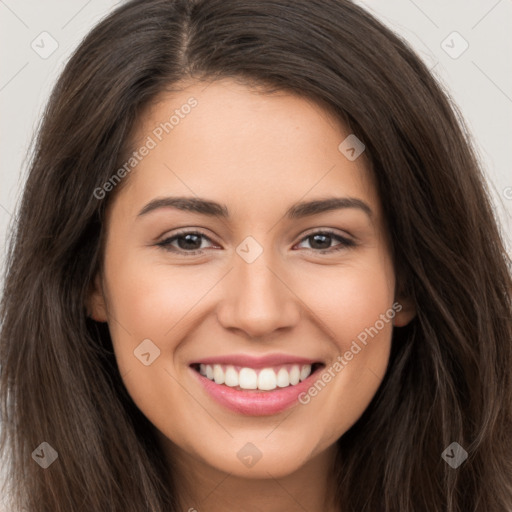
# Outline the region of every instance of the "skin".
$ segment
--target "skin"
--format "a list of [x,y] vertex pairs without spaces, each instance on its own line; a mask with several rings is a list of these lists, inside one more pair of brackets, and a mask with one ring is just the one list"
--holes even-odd
[[[134,147],[139,147],[155,127],[193,96],[199,104],[139,163],[109,207],[103,269],[95,279],[88,306],[94,320],[108,322],[121,375],[132,399],[156,428],[165,453],[174,462],[182,509],[215,512],[231,510],[262,511],[338,510],[332,503],[334,484],[330,479],[336,441],[359,419],[379,387],[387,367],[393,326],[406,325],[416,313],[405,298],[395,296],[396,281],[382,209],[364,154],[351,162],[337,148],[350,132],[318,104],[285,92],[266,94],[228,79],[209,83],[191,83],[179,92],[167,93],[142,116],[134,136]],[[289,353],[325,362],[327,368],[345,354],[359,334],[378,320],[398,300],[403,308],[306,406],[298,403],[280,414],[258,417],[241,415],[218,404],[202,389],[189,368],[190,362],[217,355]],[[197,196],[227,205],[231,218],[221,219],[167,207],[136,217],[148,201],[167,196]],[[332,197],[355,197],[370,206],[371,217],[359,208],[344,208],[293,220],[284,219],[285,210],[295,202]],[[195,241],[204,254],[188,256],[186,245],[174,238],[175,254],[155,245],[177,233],[179,227],[202,231],[206,236]],[[152,340],[161,354],[147,367],[134,356],[134,351],[144,338]],[[247,236],[253,237],[264,251],[250,264],[235,251]],[[263,457],[250,468],[241,463],[236,453],[247,443],[255,444]],[[310,235],[328,228],[357,244],[334,251],[342,243],[335,236],[320,246]]]

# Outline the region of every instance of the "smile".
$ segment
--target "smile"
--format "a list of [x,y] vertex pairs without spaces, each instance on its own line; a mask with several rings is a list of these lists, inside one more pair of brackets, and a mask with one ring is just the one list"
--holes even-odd
[[296,364],[282,365],[258,369],[256,368],[219,364],[203,364],[195,365],[194,369],[211,381],[215,382],[216,384],[223,385],[239,390],[250,390],[271,391],[277,388],[285,388],[289,386],[294,386],[308,378],[311,373],[319,367],[320,363],[314,363],[313,365],[309,364],[300,365]]
[[240,355],[214,357],[191,363],[189,367],[194,377],[199,383],[205,395],[221,406],[243,415],[257,416],[274,415],[299,404],[298,397],[301,393],[306,391],[317,377],[318,372],[326,366],[323,362],[284,355],[276,355],[259,357]]

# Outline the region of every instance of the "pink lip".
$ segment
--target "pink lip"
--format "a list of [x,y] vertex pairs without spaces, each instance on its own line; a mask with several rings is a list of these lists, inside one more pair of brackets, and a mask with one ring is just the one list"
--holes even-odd
[[263,356],[252,356],[244,354],[238,355],[234,354],[232,355],[218,356],[205,358],[191,363],[191,365],[198,364],[210,364],[208,365],[219,364],[230,365],[257,369],[288,364],[297,364],[301,365],[318,363],[322,361],[304,358],[283,354],[275,354]]
[[[227,386],[218,384],[208,379],[192,368],[190,370],[209,395],[221,405],[231,410],[241,414],[253,416],[265,416],[277,414],[289,408],[293,405],[299,403],[298,398],[300,394],[305,392],[318,377],[318,373],[323,367],[309,375],[311,376],[295,385],[284,388],[277,388],[271,391],[247,390],[237,390]],[[223,363],[227,360],[222,359]]]

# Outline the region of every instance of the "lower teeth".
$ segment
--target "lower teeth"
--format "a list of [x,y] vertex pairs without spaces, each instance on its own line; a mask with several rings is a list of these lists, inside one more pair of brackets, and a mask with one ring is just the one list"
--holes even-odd
[[233,387],[227,386],[224,384],[222,384],[222,386],[238,391],[254,392],[265,393],[266,393],[278,390],[283,388],[276,387],[275,389],[271,390],[250,389],[241,388],[240,386]]

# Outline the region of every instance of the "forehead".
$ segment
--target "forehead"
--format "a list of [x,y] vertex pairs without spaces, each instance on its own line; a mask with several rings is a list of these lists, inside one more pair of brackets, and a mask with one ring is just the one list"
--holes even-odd
[[251,207],[261,215],[260,206],[273,204],[284,209],[288,203],[334,194],[363,197],[378,210],[378,200],[364,153],[354,161],[350,161],[338,148],[350,133],[342,123],[324,107],[309,99],[283,91],[269,93],[242,85],[230,80],[222,80],[209,83],[192,83],[178,91],[163,94],[140,116],[131,138],[133,150],[149,147],[128,177],[125,198],[127,204],[139,206],[141,201],[148,201],[159,195],[173,194],[213,197],[224,203],[234,205],[233,211],[243,212]]

